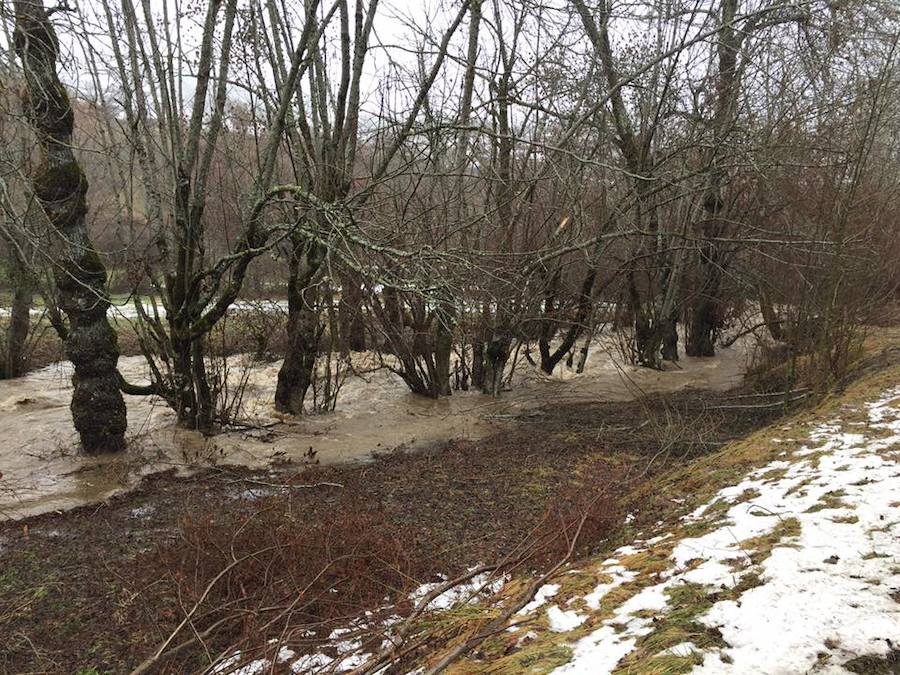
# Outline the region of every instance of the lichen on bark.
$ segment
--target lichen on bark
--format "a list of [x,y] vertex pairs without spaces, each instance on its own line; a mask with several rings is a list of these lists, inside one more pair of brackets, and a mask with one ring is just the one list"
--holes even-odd
[[89,453],[120,451],[125,445],[126,411],[117,373],[118,347],[116,334],[107,320],[106,270],[88,235],[85,219],[87,180],[73,152],[74,113],[67,93],[57,74],[58,41],[42,0],[16,0],[14,46],[22,65],[25,80],[23,104],[38,141],[40,157],[31,177],[34,193],[54,231],[53,259],[55,281],[59,291],[59,304],[70,322],[65,346],[66,354],[74,366],[71,412],[84,450]]

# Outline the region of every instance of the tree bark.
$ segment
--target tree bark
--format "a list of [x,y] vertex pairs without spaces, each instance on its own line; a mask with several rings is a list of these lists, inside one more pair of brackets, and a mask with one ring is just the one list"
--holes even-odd
[[[722,323],[719,317],[719,304],[715,298],[715,290],[708,288],[703,291],[707,295],[699,300],[691,310],[690,315],[691,319],[686,336],[685,350],[688,356],[697,357],[711,357],[715,355],[715,341]],[[711,270],[704,270],[703,274],[705,281],[712,282],[717,274]],[[704,286],[709,286],[709,283],[705,283]]]
[[495,397],[500,395],[502,388],[502,382],[505,366],[509,358],[511,343],[510,339],[495,334],[485,346],[484,351],[484,369],[482,389],[483,393]]
[[633,271],[628,273],[627,280],[628,300],[630,313],[633,318],[633,326],[634,334],[633,338],[635,361],[639,365],[656,369],[661,369],[661,357],[660,350],[662,339],[656,324],[651,320],[642,304]]
[[722,27],[718,38],[718,75],[716,83],[716,109],[713,121],[713,143],[710,151],[708,183],[703,202],[705,216],[702,230],[704,241],[700,248],[699,270],[700,286],[694,305],[691,309],[685,349],[689,356],[710,357],[715,355],[715,341],[721,328],[721,289],[726,255],[717,239],[723,234],[725,227],[722,211],[724,207],[723,191],[726,178],[725,171],[720,164],[720,154],[736,114],[739,80],[737,57],[744,34],[732,25],[738,9],[738,0],[722,0],[720,22]]
[[364,352],[366,348],[365,324],[363,310],[363,300],[360,281],[356,272],[345,272],[341,277],[341,297],[338,314],[341,348],[343,352]]
[[69,319],[69,331],[65,344],[66,354],[74,366],[71,413],[85,453],[120,451],[125,447],[126,409],[119,387],[117,364],[119,353],[116,334],[107,321],[106,270],[89,237],[85,220],[87,180],[73,153],[74,114],[68,95],[55,70],[59,48],[57,38],[42,0],[15,0],[15,50],[22,63],[25,79],[24,108],[38,140],[40,159],[32,174],[33,192],[60,240],[55,243],[55,281],[59,290],[60,306]]
[[19,377],[27,371],[27,362],[26,345],[30,329],[30,311],[33,304],[34,284],[31,274],[18,259],[16,255],[12,253],[9,260],[10,264],[10,275],[13,287],[13,295],[9,323],[6,333],[4,361],[0,363],[0,379]]
[[302,414],[304,401],[308,390],[312,383],[322,329],[319,318],[317,278],[323,261],[323,252],[319,244],[303,241],[297,236],[294,241],[289,268],[288,301],[288,345],[284,361],[278,374],[275,398],[276,409],[281,412],[297,415]]
[[586,275],[582,283],[579,296],[579,302],[576,316],[559,347],[552,354],[541,345],[541,368],[546,374],[551,374],[555,368],[565,355],[569,354],[570,367],[573,359],[573,349],[578,338],[586,327],[591,312],[592,298],[592,293],[597,274],[596,270],[590,269]]
[[453,332],[452,328],[454,317],[451,304],[447,303],[446,308],[438,312],[435,318],[435,349],[434,354],[435,376],[435,383],[438,396],[448,396],[452,394],[450,377],[451,373],[450,363],[453,344]]
[[471,379],[472,386],[483,390],[485,378],[484,357],[484,341],[477,340],[472,343],[472,356]]
[[670,317],[660,321],[660,329],[662,332],[662,346],[661,351],[663,360],[674,362],[679,360],[678,345],[677,321],[674,317]]
[[766,327],[772,338],[776,341],[781,342],[786,340],[786,333],[783,322],[778,315],[768,294],[764,289],[759,288],[759,302],[761,314]]

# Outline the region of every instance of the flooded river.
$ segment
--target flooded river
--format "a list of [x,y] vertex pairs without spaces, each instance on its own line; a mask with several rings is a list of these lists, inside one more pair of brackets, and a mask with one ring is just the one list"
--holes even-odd
[[[667,392],[689,387],[725,390],[739,383],[746,366],[746,349],[738,344],[709,359],[683,358],[678,366],[662,372],[617,365],[612,352],[598,348],[590,355],[585,372],[577,375],[560,363],[554,376],[544,376],[526,363],[519,364],[511,390],[496,400],[474,392],[454,392],[452,397],[435,401],[411,395],[398,377],[385,370],[348,378],[340,392],[336,413],[298,418],[285,417],[275,413],[272,402],[280,362],[251,366],[245,401],[246,415],[258,428],[230,431],[211,438],[175,427],[173,413],[157,398],[127,396],[130,446],[123,454],[98,457],[80,456],[69,412],[71,366],[67,363],[54,364],[18,379],[0,383],[0,519],[15,518],[92,503],[135,486],[145,474],[172,468],[186,473],[200,466],[234,464],[259,468],[288,463],[298,465],[310,460],[333,463],[370,460],[375,453],[400,447],[415,448],[454,438],[478,438],[502,427],[512,415],[551,402],[555,405],[594,400],[628,400],[640,392]],[[143,357],[122,357],[119,367],[130,381],[139,381],[146,375]]]

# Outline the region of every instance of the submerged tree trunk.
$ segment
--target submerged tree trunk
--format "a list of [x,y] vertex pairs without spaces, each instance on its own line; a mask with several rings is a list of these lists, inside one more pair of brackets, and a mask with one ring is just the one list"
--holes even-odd
[[592,293],[597,274],[596,270],[590,269],[586,275],[582,283],[579,296],[579,302],[576,316],[559,347],[552,353],[541,344],[541,368],[546,374],[551,374],[562,358],[568,354],[569,361],[568,366],[572,366],[574,355],[573,349],[578,338],[587,326],[592,307]]
[[675,362],[679,360],[678,345],[677,320],[673,317],[671,317],[660,322],[660,329],[662,332],[662,346],[661,351],[663,360]]
[[657,331],[653,330],[651,322],[642,314],[637,314],[635,319],[634,332],[634,347],[636,356],[636,360],[639,365],[655,369],[661,369],[660,339]]
[[661,369],[661,352],[662,336],[657,324],[649,316],[642,303],[632,271],[628,276],[628,291],[630,312],[633,317],[633,345],[635,360],[638,365],[656,369]]
[[584,372],[590,348],[592,334],[589,332],[579,353],[578,362],[576,368],[576,373],[581,374]]
[[[690,315],[690,323],[687,328],[685,347],[686,355],[694,357],[711,357],[715,355],[715,341],[718,335],[721,324],[717,300],[711,288],[710,293],[700,300],[692,309]],[[703,273],[707,281],[713,281],[713,277],[718,275],[714,272],[708,270]]]
[[174,409],[178,423],[183,426],[194,427],[193,418],[196,408],[196,403],[193,384],[191,342],[187,339],[180,340],[173,337],[172,344],[173,357],[172,362],[172,369]]
[[342,352],[362,352],[366,350],[366,343],[365,326],[363,310],[363,298],[361,290],[361,284],[356,272],[345,272],[341,277],[341,297],[338,314],[338,319],[340,327],[340,339]]
[[502,381],[505,367],[510,355],[511,341],[507,338],[495,335],[485,346],[484,351],[483,378],[482,393],[496,397],[500,395],[502,388]]
[[543,316],[540,322],[540,333],[538,339],[538,349],[540,357],[540,368],[546,373],[550,374],[560,359],[564,356],[564,352],[556,351],[551,354],[551,343],[559,330],[560,314],[560,309],[557,305],[557,298],[561,274],[561,266],[559,266],[546,278],[543,302]]
[[[202,338],[191,339],[174,337],[171,342],[172,362],[171,385],[165,397],[175,412],[178,425],[210,435],[216,431],[215,400],[206,367],[204,343]],[[176,336],[186,334],[186,327],[172,325],[172,334]]]
[[30,311],[33,304],[34,284],[31,274],[17,259],[14,253],[10,257],[10,275],[13,287],[13,294],[9,322],[6,333],[4,358],[0,365],[0,379],[19,377],[27,371],[27,362],[26,345],[30,329]]
[[435,348],[434,352],[435,380],[436,389],[439,396],[448,396],[452,394],[450,377],[451,373],[450,363],[453,345],[453,324],[454,314],[452,307],[448,304],[437,312],[435,319]]
[[106,271],[89,238],[85,221],[87,181],[73,153],[74,114],[69,98],[56,72],[58,42],[42,0],[15,0],[15,50],[21,60],[26,82],[24,108],[39,142],[40,160],[32,175],[33,192],[60,240],[55,245],[55,278],[61,307],[69,319],[69,330],[65,345],[66,353],[74,366],[71,412],[84,450],[89,453],[120,451],[125,447],[126,411],[117,373],[118,349],[117,336],[107,320]]
[[696,298],[689,312],[685,349],[688,355],[694,357],[711,357],[715,355],[715,342],[722,328],[721,295],[726,255],[717,239],[722,235],[724,228],[722,216],[723,206],[723,199],[722,195],[724,176],[721,169],[713,167],[710,178],[710,183],[704,204],[705,218],[703,233],[705,240],[700,248],[699,272],[700,284]]
[[282,412],[297,415],[302,414],[305,397],[313,380],[322,329],[319,317],[318,296],[318,278],[324,251],[317,243],[294,240],[289,269],[288,302],[287,350],[284,361],[278,375],[275,396],[276,409]]

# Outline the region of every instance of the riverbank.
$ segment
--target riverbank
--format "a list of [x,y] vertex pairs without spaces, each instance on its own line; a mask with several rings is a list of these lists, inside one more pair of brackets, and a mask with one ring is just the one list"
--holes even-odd
[[[210,468],[187,478],[162,473],[145,479],[135,490],[94,505],[0,525],[0,625],[5,634],[19,637],[4,644],[0,667],[8,671],[125,672],[154,652],[198,600],[198,631],[221,622],[213,633],[166,662],[166,672],[200,672],[205,649],[216,655],[238,645],[248,648],[277,608],[303,588],[303,601],[291,610],[292,633],[311,649],[351,616],[379,609],[386,595],[398,599],[411,589],[490,561],[515,569],[541,569],[565,553],[566,541],[558,535],[579,515],[587,497],[595,503],[589,534],[578,545],[578,555],[586,555],[609,539],[632,509],[636,487],[653,477],[714,450],[780,414],[779,409],[727,408],[731,395],[692,389],[628,402],[578,403],[532,408],[509,420],[504,431],[477,439],[449,441],[424,452],[394,452],[365,465],[311,466],[301,471]],[[237,558],[236,577],[203,598],[208,581]]]
[[[556,584],[553,617],[544,601],[533,606],[534,617],[513,618],[516,628],[457,656],[457,672],[522,672],[523,658],[535,672],[547,672],[572,660],[578,626],[601,628],[583,615],[584,561],[604,561],[623,546],[635,547],[675,529],[698,535],[680,520],[784,450],[763,440],[779,435],[786,409],[741,387],[718,391],[690,385],[701,379],[724,385],[732,376],[725,360],[697,360],[674,372],[635,371],[618,384],[598,369],[579,377],[537,378],[497,408],[463,406],[494,427],[469,436],[375,454],[369,448],[364,462],[298,466],[282,459],[254,466],[193,465],[188,476],[174,470],[145,477],[128,491],[72,510],[39,515],[0,524],[0,631],[15,637],[0,647],[0,672],[126,672],[151,658],[157,672],[263,672],[267,666],[304,672],[353,669],[385,651],[401,672],[446,656],[446,649],[478,636],[505,612],[510,598],[530,606],[536,591]],[[809,415],[808,422],[877,395],[900,376],[895,350],[868,357],[862,380]],[[669,551],[651,547],[634,558],[641,584],[622,588],[641,590],[658,578]],[[473,586],[449,581],[476,576],[479,604],[457,604]],[[893,333],[872,342],[870,354],[893,341]],[[426,426],[459,414],[423,416]],[[397,640],[397,630],[405,634],[396,653],[383,640]],[[602,397],[618,390],[621,400]],[[294,661],[271,660],[291,653]]]
[[[344,381],[334,413],[293,418],[278,414],[272,406],[280,361],[260,362],[241,354],[228,360],[232,380],[243,383],[243,417],[248,425],[209,437],[175,427],[173,412],[155,397],[128,396],[129,450],[115,456],[89,457],[78,454],[68,406],[71,394],[70,365],[61,362],[14,380],[0,381],[0,473],[0,518],[16,518],[93,503],[134,487],[146,474],[173,469],[182,475],[210,466],[236,465],[259,470],[271,467],[370,461],[374,454],[398,448],[426,448],[455,439],[476,440],[507,428],[510,420],[551,400],[561,408],[587,401],[627,401],[643,394],[678,391],[691,387],[724,391],[739,384],[749,357],[742,343],[710,359],[685,358],[667,372],[617,365],[615,356],[597,346],[583,374],[575,374],[562,364],[551,378],[521,363],[510,391],[495,399],[470,390],[437,400],[414,396],[399,378],[386,369],[370,370],[379,360],[369,353],[352,356],[360,367]],[[119,367],[129,381],[141,381],[148,375],[142,357],[121,357]]]

